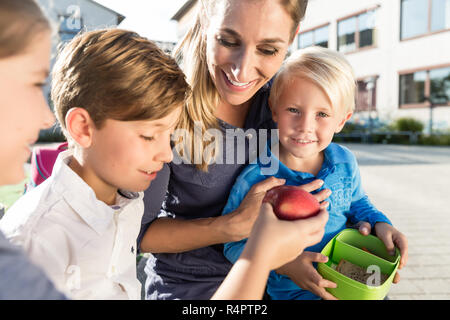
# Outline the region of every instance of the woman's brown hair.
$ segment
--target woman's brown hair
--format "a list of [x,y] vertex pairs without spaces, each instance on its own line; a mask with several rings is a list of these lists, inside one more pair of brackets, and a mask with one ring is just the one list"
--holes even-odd
[[32,41],[33,38],[42,31],[51,30],[50,24],[37,3],[33,0],[0,0],[0,58],[6,58],[20,53],[25,50]]

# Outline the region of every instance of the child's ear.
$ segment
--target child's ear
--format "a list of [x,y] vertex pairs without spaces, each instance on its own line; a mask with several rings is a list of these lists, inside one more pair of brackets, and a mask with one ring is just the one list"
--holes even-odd
[[75,108],[71,108],[67,113],[65,118],[66,128],[68,132],[74,141],[83,148],[87,148],[91,146],[92,142],[93,133],[93,129],[95,128],[94,124],[87,110],[77,107]]
[[353,113],[354,112],[348,112],[343,118],[341,122],[339,124],[335,131],[335,133],[339,133],[343,128],[346,122],[352,117]]

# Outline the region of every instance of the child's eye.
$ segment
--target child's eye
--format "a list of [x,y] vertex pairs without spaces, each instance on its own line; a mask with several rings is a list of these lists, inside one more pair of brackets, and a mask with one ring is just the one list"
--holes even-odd
[[294,108],[288,108],[287,110],[291,113],[299,114],[300,113],[298,109]]
[[42,89],[42,88],[46,86],[48,84],[45,82],[41,82],[39,83],[35,83],[34,86]]
[[329,115],[324,112],[319,112],[318,115],[319,117],[324,118],[329,117]]
[[151,141],[155,139],[153,137],[143,136],[145,135],[140,135],[140,137],[146,141]]

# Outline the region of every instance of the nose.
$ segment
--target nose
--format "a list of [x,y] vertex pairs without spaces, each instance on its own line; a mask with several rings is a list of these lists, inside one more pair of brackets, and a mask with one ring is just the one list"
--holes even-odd
[[164,139],[161,139],[161,143],[156,147],[158,147],[158,151],[155,156],[155,161],[167,163],[171,162],[173,159],[173,153],[170,142],[170,136],[172,136],[168,133],[169,134],[165,134]]
[[256,67],[255,65],[256,59],[253,55],[252,51],[248,47],[242,46],[241,50],[237,50],[235,57],[233,62],[232,73],[236,80],[240,82],[247,82],[251,81],[252,73]]
[[40,104],[40,110],[41,120],[41,129],[47,129],[51,127],[55,122],[55,117],[53,113],[51,111],[44,97],[42,97],[42,100]]
[[297,124],[296,128],[298,132],[309,133],[313,132],[315,127],[315,115],[313,114],[305,113],[307,114],[302,114],[300,118],[297,120]]

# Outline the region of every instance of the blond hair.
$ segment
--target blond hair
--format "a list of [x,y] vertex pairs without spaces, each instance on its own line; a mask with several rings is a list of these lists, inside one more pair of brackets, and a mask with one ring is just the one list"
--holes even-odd
[[310,80],[318,86],[324,91],[331,103],[333,108],[338,109],[345,113],[353,112],[355,108],[355,103],[356,83],[353,69],[347,60],[341,53],[322,47],[313,46],[295,52],[285,61],[277,74],[272,86],[269,98],[270,105],[275,107],[281,93],[287,84],[293,77],[304,78]]
[[140,36],[134,32],[117,29],[105,29],[80,34],[67,44],[60,54],[52,72],[52,84],[51,97],[54,103],[56,116],[66,136],[65,116],[71,108],[80,107],[87,110],[96,127],[100,128],[106,119],[112,119],[122,121],[153,120],[163,118],[177,108],[183,106],[187,95],[190,91],[183,72],[178,66],[174,59],[158,48],[156,44]]
[[0,0],[0,58],[6,58],[20,53],[25,50],[39,32],[52,30],[50,24],[38,5],[34,0]]
[[[199,169],[206,171],[208,166],[214,159],[214,154],[210,157],[204,157],[203,153],[205,145],[204,141],[214,139],[214,137],[209,136],[207,129],[218,129],[219,127],[217,119],[214,114],[217,107],[220,101],[220,97],[209,73],[206,58],[206,30],[210,19],[216,15],[220,5],[224,5],[226,0],[199,0],[201,1],[195,22],[175,50],[174,54],[179,62],[183,61],[183,70],[192,89],[192,94],[187,103],[186,113],[181,118],[179,124],[179,128],[186,130],[192,139],[183,140],[181,144],[180,156],[189,163],[196,163],[195,159],[202,159],[200,164],[196,164]],[[290,37],[290,42],[294,38],[299,24],[305,13],[308,0],[279,0],[280,5],[288,12],[292,19],[292,25]],[[201,134],[194,132],[201,129]],[[218,141],[215,141],[217,146]]]

